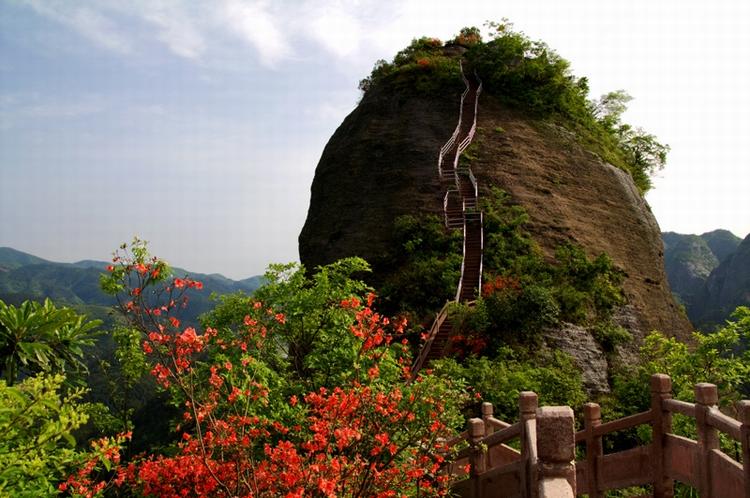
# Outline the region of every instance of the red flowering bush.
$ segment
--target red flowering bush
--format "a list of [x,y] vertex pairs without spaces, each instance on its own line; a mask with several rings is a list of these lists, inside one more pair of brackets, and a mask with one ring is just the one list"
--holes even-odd
[[[171,497],[352,496],[447,496],[450,478],[440,471],[446,460],[443,440],[462,419],[458,410],[466,394],[461,387],[428,375],[408,383],[411,360],[401,321],[392,322],[372,309],[374,295],[346,297],[333,303],[329,297],[342,290],[361,290],[365,287],[347,279],[333,278],[346,263],[330,268],[315,285],[306,279],[303,268],[281,267],[255,299],[246,298],[241,328],[183,327],[173,315],[174,307],[188,305],[180,291],[186,287],[201,288],[197,281],[167,278],[168,266],[137,248],[130,254],[119,255],[104,284],[119,293],[119,308],[129,323],[143,333],[143,350],[151,365],[151,374],[184,410],[176,429],[182,435],[178,446],[118,464],[110,454],[105,474],[114,487],[149,496]],[[91,462],[66,483],[65,489],[78,495],[94,495],[104,490],[104,480],[95,476],[101,466]],[[327,297],[317,315],[310,309],[308,319],[324,317],[313,331],[299,328],[305,319],[293,310],[304,308],[304,289],[318,288],[308,299]],[[286,292],[295,278],[299,285],[293,293]],[[327,377],[316,370],[330,365]],[[322,281],[331,292],[321,292]],[[263,295],[273,302],[259,300]]]

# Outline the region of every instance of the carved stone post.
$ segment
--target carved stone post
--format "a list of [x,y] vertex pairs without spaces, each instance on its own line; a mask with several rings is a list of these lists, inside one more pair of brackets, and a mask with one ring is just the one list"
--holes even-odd
[[738,418],[741,424],[742,452],[742,456],[745,490],[745,496],[750,498],[750,400],[742,400],[737,405]]
[[488,402],[483,402],[481,406],[482,419],[485,424],[485,436],[492,434],[495,430],[489,419],[493,417],[493,405]]
[[711,483],[710,454],[711,450],[719,448],[719,443],[718,430],[710,426],[708,422],[708,414],[710,409],[718,404],[718,391],[715,385],[707,383],[700,383],[695,385],[696,410],[696,423],[698,438],[698,463],[697,468],[699,475],[699,491],[701,498],[711,498]]
[[484,448],[482,447],[481,442],[485,432],[484,421],[479,418],[473,418],[468,421],[469,425],[468,430],[468,438],[471,445],[471,449],[470,464],[471,464],[470,477],[473,481],[473,485],[474,491],[473,498],[481,498],[481,488],[479,476],[486,471],[486,453]]
[[663,408],[663,401],[671,398],[671,391],[672,385],[670,376],[663,374],[653,374],[650,379],[651,395],[652,433],[651,458],[653,469],[653,498],[672,498],[674,494],[674,482],[666,476],[666,467],[664,449],[665,435],[672,432],[672,424],[671,413]]
[[603,455],[602,437],[594,434],[595,428],[601,425],[601,409],[599,405],[595,403],[588,403],[584,405],[584,414],[586,437],[586,473],[589,498],[601,498],[602,494],[599,490],[598,461]]
[[537,489],[536,460],[534,449],[536,448],[536,434],[530,434],[528,429],[531,424],[527,423],[535,419],[538,406],[538,397],[536,393],[529,391],[520,392],[519,401],[519,408],[521,455],[521,460],[523,464],[521,471],[522,492],[524,497],[529,498],[535,497]]
[[560,407],[543,407],[538,409],[536,418],[538,465],[539,483],[538,488],[539,498],[574,498],[576,493],[575,452],[575,439],[574,416],[572,409],[566,406]]

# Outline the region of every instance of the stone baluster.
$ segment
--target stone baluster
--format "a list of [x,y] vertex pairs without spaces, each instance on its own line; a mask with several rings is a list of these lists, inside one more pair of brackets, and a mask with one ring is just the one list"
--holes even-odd
[[536,480],[536,458],[533,450],[536,446],[536,434],[529,434],[528,429],[535,417],[538,406],[538,397],[536,393],[529,391],[520,392],[519,401],[520,437],[521,449],[521,459],[523,463],[521,470],[521,482],[524,483],[522,491],[525,497],[530,498],[535,496],[537,487]]
[[576,477],[574,460],[575,456],[575,438],[574,417],[572,409],[566,406],[542,407],[537,410],[536,420],[538,464],[537,468],[539,477],[538,488],[538,498],[574,498],[576,493]]
[[493,416],[493,405],[488,402],[482,402],[481,408],[482,418],[485,424],[485,437],[496,431],[490,420]]
[[698,437],[698,464],[697,468],[698,474],[699,491],[701,498],[712,498],[712,492],[710,460],[710,451],[719,448],[719,441],[718,430],[708,423],[708,418],[709,410],[718,405],[718,391],[715,385],[707,383],[700,383],[695,385],[696,413],[696,425]]
[[603,455],[602,436],[596,436],[594,433],[595,428],[601,425],[601,410],[600,405],[593,403],[588,403],[584,405],[584,414],[586,437],[585,441],[586,447],[586,474],[589,498],[600,498],[603,496],[599,489],[598,462]]
[[486,451],[482,444],[485,432],[485,424],[483,420],[479,418],[469,418],[468,437],[471,446],[470,465],[471,463],[470,477],[474,482],[474,491],[473,498],[481,498],[481,492],[480,475],[484,473],[487,469],[486,460]]
[[742,458],[745,489],[745,496],[750,498],[750,400],[742,400],[737,405],[738,419],[742,425],[741,426],[741,434]]
[[666,476],[666,461],[664,451],[665,435],[672,432],[672,422],[671,413],[664,409],[663,401],[672,397],[671,392],[672,387],[671,378],[664,374],[653,374],[650,380],[651,395],[652,431],[651,460],[653,467],[653,498],[672,498],[674,494],[674,488],[673,481]]

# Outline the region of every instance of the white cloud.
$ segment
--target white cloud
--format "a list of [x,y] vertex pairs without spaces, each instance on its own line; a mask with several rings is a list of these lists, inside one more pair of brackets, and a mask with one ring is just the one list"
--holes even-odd
[[141,11],[145,20],[153,24],[159,28],[158,39],[167,45],[172,52],[179,56],[191,59],[199,58],[206,49],[204,37],[196,28],[189,15],[176,2],[149,2],[141,5]]
[[222,19],[233,33],[238,36],[246,43],[255,48],[261,61],[264,65],[273,67],[280,61],[291,55],[291,48],[284,36],[279,26],[279,21],[268,9],[269,2],[265,1],[224,0],[223,6]]
[[32,7],[37,13],[69,27],[98,46],[122,54],[129,54],[132,50],[132,43],[117,29],[116,24],[96,10],[81,5],[64,2],[47,2],[40,0],[25,0],[25,3]]
[[350,56],[359,50],[363,29],[353,8],[348,10],[341,2],[323,4],[314,4],[310,17],[305,16],[304,23],[308,30],[308,35],[321,44],[327,51],[340,58]]

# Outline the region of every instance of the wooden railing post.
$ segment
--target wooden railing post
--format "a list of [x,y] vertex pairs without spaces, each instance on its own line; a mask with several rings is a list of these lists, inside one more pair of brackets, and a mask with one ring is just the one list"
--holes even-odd
[[672,498],[674,494],[674,483],[666,474],[666,462],[664,450],[665,440],[665,435],[672,432],[672,424],[671,413],[663,408],[663,401],[671,398],[672,383],[670,376],[663,374],[653,374],[650,379],[651,395],[652,438],[651,453],[651,459],[653,466],[653,498]]
[[485,437],[491,434],[495,431],[494,426],[490,423],[490,419],[493,418],[493,405],[488,402],[483,402],[481,406],[482,419],[483,419],[485,426]]
[[742,461],[744,478],[745,492],[745,497],[750,497],[750,400],[742,400],[737,405],[738,419],[742,425],[741,426]]
[[696,425],[698,437],[698,463],[697,468],[699,475],[699,491],[701,498],[711,498],[711,481],[712,477],[710,467],[710,454],[711,450],[719,448],[719,443],[718,430],[710,426],[708,422],[708,414],[710,409],[718,404],[718,391],[716,385],[707,383],[700,383],[695,385],[696,412]]
[[529,391],[520,392],[519,400],[521,459],[523,463],[521,470],[522,493],[524,497],[529,498],[535,497],[537,492],[536,461],[534,447],[536,444],[535,438],[537,434],[528,434],[527,429],[527,421],[533,420],[536,416],[536,412],[538,407],[538,397],[536,393]]
[[565,406],[543,407],[538,409],[536,418],[538,466],[537,464],[539,478],[538,489],[538,498],[574,498],[576,493],[575,450],[575,438],[574,417],[572,408]]
[[598,461],[603,455],[602,436],[595,436],[594,429],[601,424],[601,409],[599,405],[595,403],[588,403],[584,405],[584,414],[586,437],[586,473],[589,498],[601,498],[602,494],[599,490]]
[[481,444],[485,431],[485,425],[483,420],[479,418],[471,418],[468,422],[468,438],[471,445],[471,451],[470,462],[471,466],[470,473],[470,478],[474,481],[473,484],[474,491],[473,498],[481,498],[481,488],[479,476],[486,471],[486,454],[485,449]]

